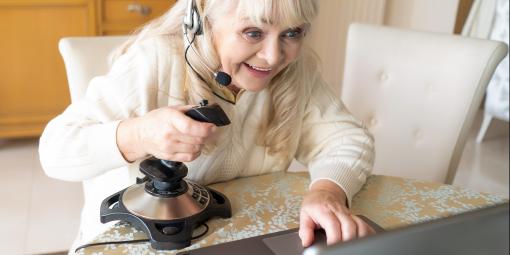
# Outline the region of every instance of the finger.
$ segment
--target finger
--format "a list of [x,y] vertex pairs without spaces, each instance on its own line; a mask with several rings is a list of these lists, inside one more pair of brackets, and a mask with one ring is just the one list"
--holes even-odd
[[158,155],[160,159],[167,159],[176,153],[196,153],[202,150],[203,144],[197,143],[199,144],[193,144],[182,142],[183,140],[187,142],[192,141],[197,141],[199,142],[204,139],[192,138],[188,136],[180,134],[176,131],[172,131],[164,136],[162,140],[155,143],[151,149],[150,154],[156,156]]
[[199,152],[197,153],[174,153],[170,154],[154,155],[156,158],[174,161],[184,162],[188,162],[192,161],[202,154]]
[[300,216],[299,236],[302,242],[302,246],[304,247],[308,247],[309,246],[313,243],[314,239],[314,230],[316,225],[312,218],[304,211],[301,211]]
[[196,121],[180,112],[173,112],[174,121],[171,122],[172,126],[179,132],[190,136],[201,137],[207,137],[216,131],[216,127],[214,124],[210,123]]
[[174,138],[176,142],[181,143],[193,145],[201,145],[205,144],[206,140],[205,138],[201,137],[185,135],[186,134],[182,134],[178,135],[174,135],[176,136]]
[[342,240],[342,229],[341,224],[339,220],[334,213],[330,211],[331,212],[324,213],[318,217],[318,222],[324,229],[326,233],[327,243],[329,245],[336,243]]
[[180,143],[195,145],[202,145],[206,143],[206,138],[198,136],[193,136],[185,133],[181,133],[178,129],[173,126],[170,126],[170,130],[169,128],[167,138],[169,142]]
[[341,224],[342,240],[343,241],[349,241],[357,238],[357,224],[353,219],[351,214],[341,213],[337,213],[336,215]]
[[175,106],[174,106],[169,107],[177,110],[183,113],[184,113],[193,108],[193,107],[197,107],[199,105],[177,105]]
[[356,215],[354,216],[357,216],[353,219],[357,222],[362,222],[357,225],[360,226],[361,225],[363,229],[362,230],[361,235],[359,229],[358,231],[358,236],[361,237],[362,237],[374,234],[378,232],[364,220]]
[[375,230],[362,219],[359,217],[355,215],[353,215],[353,219],[356,223],[358,227],[357,229],[358,231],[357,235],[359,236],[357,237],[364,237],[376,233]]
[[172,154],[179,153],[184,153],[195,154],[201,151],[203,147],[202,145],[198,145],[182,143],[176,142],[178,143],[174,143],[166,145],[166,147],[162,148],[161,152],[164,153]]
[[[186,112],[192,109],[193,108],[199,107],[198,103],[197,105],[184,105],[176,106],[173,108],[181,112],[185,116],[190,119],[191,119],[196,122],[203,123],[209,123],[207,122],[203,122],[195,120],[186,115]],[[217,126],[213,124],[212,126],[215,128]]]

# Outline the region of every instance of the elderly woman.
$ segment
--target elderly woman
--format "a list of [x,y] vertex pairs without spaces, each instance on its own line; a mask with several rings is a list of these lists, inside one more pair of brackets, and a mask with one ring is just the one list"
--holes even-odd
[[[372,137],[333,94],[321,76],[316,56],[306,45],[306,35],[318,8],[315,0],[180,0],[163,16],[146,25],[129,41],[118,50],[115,62],[107,75],[94,78],[90,83],[85,98],[72,104],[48,124],[40,140],[40,158],[44,169],[50,177],[72,181],[84,181],[85,203],[83,210],[79,241],[88,241],[102,230],[98,217],[101,199],[135,182],[135,178],[140,175],[138,165],[141,160],[151,155],[161,159],[186,162],[189,169],[188,178],[202,184],[226,181],[239,177],[286,170],[293,159],[307,165],[311,178],[309,190],[303,200],[300,213],[300,236],[305,247],[313,242],[314,228],[325,228],[328,244],[364,236],[374,232],[367,224],[349,211],[350,200],[364,183],[372,168],[374,155]],[[219,104],[233,122],[226,127],[195,121],[183,113],[203,99]],[[231,84],[221,85],[214,79],[217,74],[231,78]]]

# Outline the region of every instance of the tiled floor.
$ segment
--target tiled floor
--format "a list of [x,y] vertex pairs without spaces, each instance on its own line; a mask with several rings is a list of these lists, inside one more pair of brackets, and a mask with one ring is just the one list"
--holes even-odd
[[[74,238],[78,227],[80,210],[83,201],[80,183],[63,182],[46,177],[40,167],[38,159],[36,138],[22,140],[0,140],[0,163],[3,175],[0,179],[0,195],[3,201],[0,212],[0,246],[2,254],[37,254],[64,251],[70,246]],[[494,193],[508,197],[509,189],[509,144],[508,123],[496,121],[491,125],[486,140],[481,144],[475,144],[474,139],[480,123],[480,115],[476,122],[464,152],[454,184],[469,187],[475,190]]]
[[75,183],[60,181],[48,178],[40,168],[37,150],[37,139],[25,139],[23,140],[0,140],[0,165],[2,169],[2,177],[0,181],[0,195],[3,201],[0,212],[0,245],[2,254],[38,254],[66,250],[75,238],[78,227],[80,211],[83,200],[80,183]]
[[507,198],[509,197],[509,123],[499,120],[493,120],[482,143],[478,144],[475,141],[481,122],[481,113],[476,118],[469,140],[467,142],[459,164],[458,171],[453,183],[454,185],[468,187],[478,191],[492,193],[501,195]]

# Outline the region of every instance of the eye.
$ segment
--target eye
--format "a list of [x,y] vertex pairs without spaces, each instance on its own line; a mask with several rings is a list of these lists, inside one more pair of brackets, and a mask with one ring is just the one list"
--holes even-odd
[[263,32],[260,30],[256,29],[252,29],[250,30],[246,30],[243,34],[245,38],[249,41],[253,42],[258,41],[263,37]]
[[284,32],[283,32],[282,36],[291,39],[297,39],[301,38],[303,34],[303,30],[301,28],[297,28],[295,29],[291,29]]
[[259,31],[249,31],[251,32],[245,32],[247,33],[245,34],[251,38],[260,38],[262,35],[263,34]]

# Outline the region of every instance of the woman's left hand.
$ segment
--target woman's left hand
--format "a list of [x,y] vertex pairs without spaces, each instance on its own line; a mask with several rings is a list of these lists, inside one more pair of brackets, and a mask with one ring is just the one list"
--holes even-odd
[[334,183],[328,180],[319,180],[312,185],[310,190],[305,196],[301,206],[299,235],[302,241],[303,247],[308,247],[313,243],[314,237],[314,230],[320,228],[325,229],[327,240],[327,244],[330,245],[338,242],[351,240],[357,238],[366,236],[375,233],[373,229],[359,217],[352,215],[347,207],[346,196],[343,190]]

